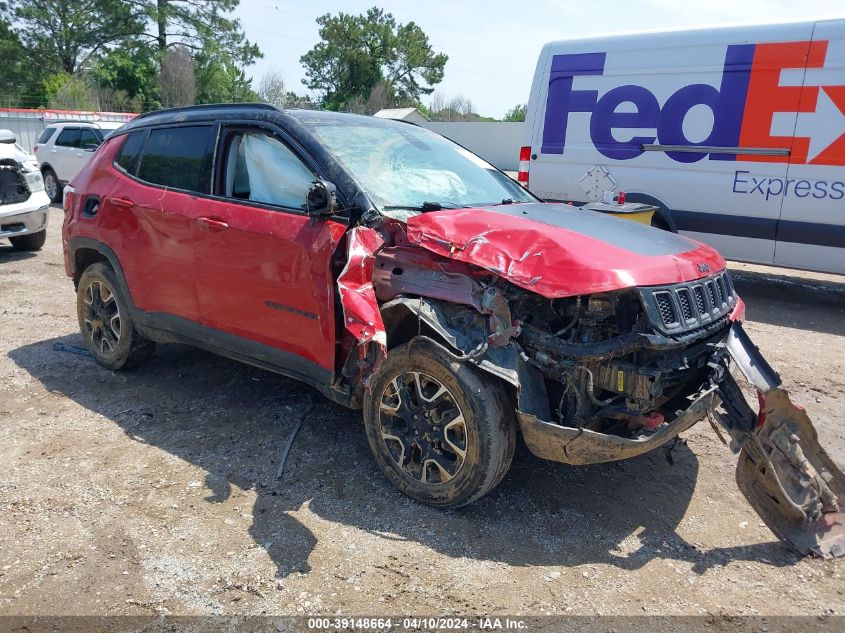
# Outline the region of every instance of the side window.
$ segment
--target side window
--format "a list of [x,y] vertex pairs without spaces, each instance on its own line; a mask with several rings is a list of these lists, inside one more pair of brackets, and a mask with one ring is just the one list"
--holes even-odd
[[64,128],[61,132],[56,140],[55,145],[60,146],[74,148],[79,147],[80,133],[80,128]]
[[88,149],[99,146],[101,141],[92,129],[88,128],[82,128],[80,131],[80,136],[79,145],[81,148]]
[[304,209],[306,196],[316,176],[285,144],[273,137],[261,132],[247,132],[234,135],[229,145],[224,182],[226,196],[293,209]]
[[137,131],[129,134],[125,137],[122,145],[115,159],[115,164],[128,173],[134,174],[140,152],[147,131]]
[[36,143],[39,144],[43,144],[47,143],[57,129],[54,127],[47,127],[41,134],[38,139]]
[[211,156],[209,149],[212,126],[190,126],[159,129],[151,130],[141,157],[137,176],[144,181],[162,186],[208,194],[210,182]]

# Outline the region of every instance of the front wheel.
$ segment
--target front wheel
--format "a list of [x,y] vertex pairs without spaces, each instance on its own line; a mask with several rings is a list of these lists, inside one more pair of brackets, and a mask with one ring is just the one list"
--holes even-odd
[[500,382],[469,364],[456,362],[443,347],[427,339],[419,338],[391,350],[374,379],[364,403],[364,422],[369,443],[377,462],[390,481],[402,492],[421,503],[442,508],[457,507],[471,503],[491,491],[502,480],[510,465],[514,451],[516,434],[512,408]]
[[38,232],[22,236],[10,237],[10,241],[14,249],[22,251],[36,251],[41,249],[44,245],[46,241],[46,229]]

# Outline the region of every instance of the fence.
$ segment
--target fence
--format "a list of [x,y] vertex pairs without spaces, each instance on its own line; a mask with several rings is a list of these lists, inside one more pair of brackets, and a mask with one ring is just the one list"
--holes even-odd
[[105,112],[93,112],[62,110],[40,110],[5,108],[0,108],[0,129],[9,129],[16,135],[19,144],[29,151],[31,151],[41,133],[48,124],[63,121],[114,121],[123,122],[131,120],[136,114]]
[[505,170],[518,170],[519,152],[524,140],[525,122],[426,122],[421,125],[450,139],[472,151],[500,169]]

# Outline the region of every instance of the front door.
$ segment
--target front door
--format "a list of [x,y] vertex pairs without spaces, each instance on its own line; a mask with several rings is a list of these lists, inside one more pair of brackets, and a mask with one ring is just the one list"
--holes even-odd
[[195,255],[197,263],[196,287],[204,325],[246,339],[249,346],[244,350],[252,356],[267,352],[273,364],[290,366],[296,373],[320,379],[325,379],[335,366],[335,281],[331,265],[332,256],[347,226],[332,219],[311,220],[304,210],[306,194],[316,177],[314,170],[301,160],[282,137],[263,128],[222,127],[217,150],[219,168],[214,198],[204,201],[204,214],[194,224]]

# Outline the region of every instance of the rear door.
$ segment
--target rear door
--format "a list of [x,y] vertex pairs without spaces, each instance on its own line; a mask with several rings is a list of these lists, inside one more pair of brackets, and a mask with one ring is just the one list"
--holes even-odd
[[818,22],[813,33],[814,53],[803,76],[782,75],[782,83],[803,84],[800,107],[795,128],[795,138],[784,189],[781,221],[778,227],[775,263],[786,266],[845,273],[845,20]]
[[79,127],[64,127],[57,136],[45,160],[50,163],[58,178],[64,182],[70,181],[78,172],[78,156],[81,152],[80,145],[80,137],[81,131]]
[[335,280],[331,265],[333,253],[346,228],[345,223],[331,219],[311,220],[304,211],[305,196],[316,176],[316,168],[281,131],[252,126],[222,126],[217,151],[218,174],[214,199],[205,201],[203,212],[194,225],[195,250],[198,268],[196,282],[203,323],[212,328],[244,338],[253,343],[244,348],[252,356],[267,354],[273,364],[291,367],[298,373],[322,380],[327,379],[335,364]]
[[91,158],[93,154],[102,142],[102,138],[96,129],[82,127],[80,131],[79,147],[77,152],[73,159],[71,172],[68,179],[69,181],[78,174]]
[[[158,128],[131,133],[126,143],[143,134],[143,150],[136,161],[128,160],[124,166],[120,166],[120,154],[117,159],[120,174],[108,200],[115,218],[120,218],[120,239],[114,242],[136,306],[148,312],[173,316],[199,323],[200,314],[195,285],[196,269],[193,246],[194,221],[204,213],[204,205],[210,192],[212,153],[215,127],[209,123]],[[184,328],[185,322],[171,322],[172,326]]]

